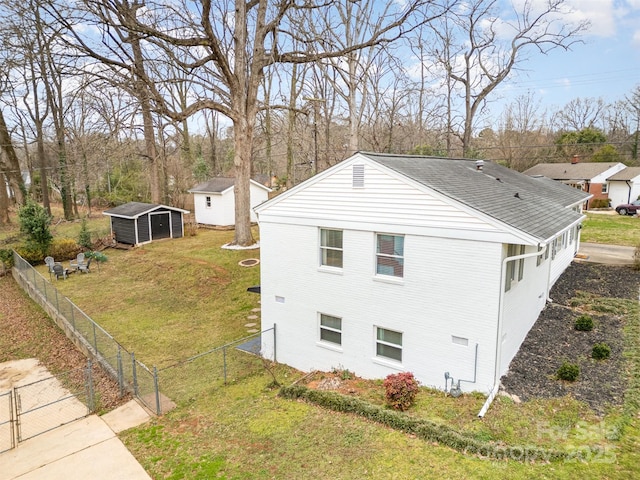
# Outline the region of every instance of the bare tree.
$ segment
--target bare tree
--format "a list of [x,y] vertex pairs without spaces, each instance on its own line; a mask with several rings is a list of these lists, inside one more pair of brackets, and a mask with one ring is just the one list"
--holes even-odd
[[526,56],[531,50],[543,54],[557,48],[568,49],[578,41],[578,37],[588,26],[587,22],[570,25],[563,23],[563,16],[568,10],[568,2],[564,0],[550,0],[543,2],[526,1],[512,4],[511,15],[506,15],[500,0],[473,0],[458,5],[441,23],[432,23],[435,41],[433,51],[435,62],[443,68],[447,84],[452,89],[446,93],[455,97],[452,102],[460,101],[463,117],[457,133],[462,143],[463,155],[467,156],[471,153],[474,122],[496,87],[506,80],[514,69],[527,60]]
[[602,98],[577,98],[568,102],[558,113],[555,118],[556,126],[558,129],[566,131],[579,131],[588,128],[598,128],[597,123],[602,122],[605,117],[605,113],[607,105]]
[[[303,36],[323,19],[331,19],[332,29],[345,32],[333,2],[314,4],[308,3],[231,0],[219,2],[208,0],[165,3],[146,2],[138,15],[131,15],[131,6],[140,3],[116,0],[95,1],[85,0],[84,4],[88,6],[103,30],[120,27],[154,45],[155,54],[175,63],[202,81],[204,86],[189,106],[178,112],[170,110],[158,84],[147,77],[145,81],[152,94],[156,109],[177,121],[202,110],[216,110],[232,120],[235,148],[234,159],[235,175],[236,225],[234,243],[243,246],[253,244],[253,238],[250,227],[249,192],[252,144],[257,113],[261,106],[259,100],[260,85],[267,67],[284,63],[307,63],[326,58],[346,57],[353,52],[381,43],[391,42],[407,33],[411,28],[442,11],[436,0],[412,0],[402,5],[396,3],[382,16],[382,22],[371,22],[379,27],[354,44],[338,49],[327,50],[321,38]],[[290,49],[294,38],[303,42],[303,49]],[[293,15],[302,9],[306,14],[299,23],[300,16]],[[82,33],[76,30],[76,41],[83,42]]]

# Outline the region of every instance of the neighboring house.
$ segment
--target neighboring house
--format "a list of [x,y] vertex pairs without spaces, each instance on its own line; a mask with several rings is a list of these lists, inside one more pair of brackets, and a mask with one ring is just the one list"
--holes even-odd
[[110,217],[111,232],[116,242],[135,246],[166,238],[179,238],[184,236],[184,220],[183,215],[190,212],[179,208],[162,205],[137,202],[130,202],[105,211],[102,213]]
[[573,161],[569,163],[540,163],[522,173],[532,176],[541,175],[553,179],[592,194],[593,198],[589,202],[586,208],[590,208],[591,201],[598,199],[609,199],[607,179],[616,173],[626,168],[624,164],[617,162],[596,162],[580,163],[575,156]]
[[617,205],[629,203],[640,198],[640,167],[628,167],[607,178],[609,186],[608,194],[611,201],[611,206],[615,208]]
[[[235,179],[226,177],[218,177],[197,185],[187,192],[194,194],[194,209],[196,222],[201,224],[221,226],[230,226],[235,225],[235,208],[234,187]],[[267,200],[271,189],[260,183],[252,179],[250,182],[250,192],[251,222],[257,222],[257,218],[253,210],[253,208]]]
[[262,354],[305,371],[345,368],[365,378],[382,378],[392,373],[411,371],[422,384],[443,388],[446,374],[465,391],[492,392],[546,303],[552,285],[571,262],[578,249],[583,204],[590,195],[544,177],[534,178],[494,164],[480,161],[365,153],[359,153],[257,207],[260,229],[262,330],[276,327],[275,346],[273,336],[262,336]]

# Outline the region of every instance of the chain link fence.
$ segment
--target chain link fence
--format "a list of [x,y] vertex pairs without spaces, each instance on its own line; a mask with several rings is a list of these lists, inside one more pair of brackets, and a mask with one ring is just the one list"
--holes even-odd
[[177,403],[185,402],[207,391],[263,372],[266,360],[261,357],[260,352],[262,335],[273,335],[273,328],[237,340],[194,356],[185,360],[158,370],[159,389]]
[[0,454],[15,447],[15,418],[13,398],[13,392],[9,391],[0,394]]
[[137,359],[133,352],[128,351],[70,300],[62,294],[34,268],[14,251],[14,277],[21,287],[47,312],[74,343],[90,358],[97,362],[118,382],[121,395],[130,391],[151,411],[159,415],[168,411],[174,404],[184,402],[205,391],[258,373],[263,371],[265,360],[260,356],[262,335],[269,334],[275,336],[275,328],[251,335],[199,354],[161,369],[149,368]]

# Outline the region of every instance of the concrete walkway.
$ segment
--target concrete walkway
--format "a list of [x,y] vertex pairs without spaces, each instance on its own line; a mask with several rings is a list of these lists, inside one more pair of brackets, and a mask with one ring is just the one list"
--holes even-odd
[[576,261],[614,265],[633,265],[633,256],[635,251],[635,247],[587,243],[582,242],[577,256]]
[[149,420],[150,416],[136,401],[133,400],[101,417],[92,415],[55,429],[21,443],[14,449],[0,455],[0,480],[88,480],[107,480],[116,479],[139,480],[151,480],[151,478],[118,438],[117,433],[141,424]]

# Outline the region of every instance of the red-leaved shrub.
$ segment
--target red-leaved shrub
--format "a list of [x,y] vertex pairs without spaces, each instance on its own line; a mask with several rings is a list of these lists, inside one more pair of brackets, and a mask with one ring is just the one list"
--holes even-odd
[[405,411],[413,405],[418,389],[418,382],[410,372],[405,372],[401,373],[388,375],[384,380],[384,384],[387,404],[396,410]]

